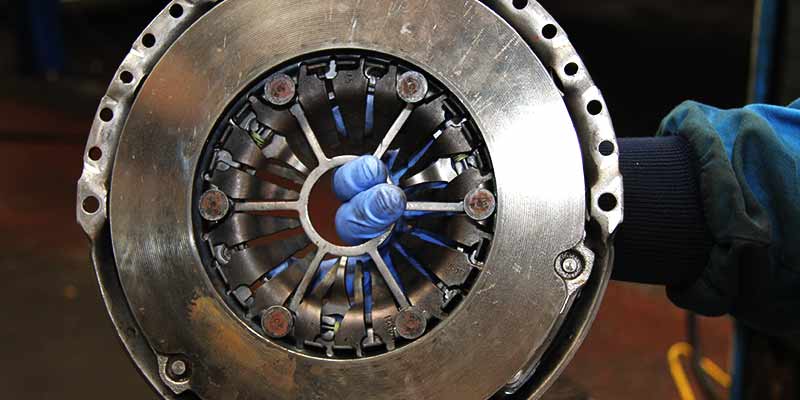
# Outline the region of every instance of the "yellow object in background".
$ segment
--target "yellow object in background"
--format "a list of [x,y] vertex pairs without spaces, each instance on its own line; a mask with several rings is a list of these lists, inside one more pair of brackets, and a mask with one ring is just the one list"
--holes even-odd
[[[695,400],[696,398],[686,373],[681,362],[682,356],[689,360],[692,356],[693,350],[692,346],[684,342],[678,342],[671,346],[667,354],[669,369],[682,400]],[[700,366],[703,371],[723,388],[728,389],[731,384],[731,376],[711,360],[703,356],[700,361]]]

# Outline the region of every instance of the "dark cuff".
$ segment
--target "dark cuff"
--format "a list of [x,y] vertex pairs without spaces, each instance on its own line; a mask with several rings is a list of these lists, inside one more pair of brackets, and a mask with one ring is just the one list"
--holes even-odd
[[688,143],[682,136],[619,139],[620,165],[624,181],[625,219],[615,239],[616,258],[613,278],[617,280],[674,286],[694,282],[707,266],[712,245],[712,238],[706,225],[695,166],[692,160]]

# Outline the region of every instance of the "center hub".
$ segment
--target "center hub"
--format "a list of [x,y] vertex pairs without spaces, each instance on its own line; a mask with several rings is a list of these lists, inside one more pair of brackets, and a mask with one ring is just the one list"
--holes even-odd
[[330,179],[322,179],[334,172],[338,168],[359,157],[357,156],[341,156],[331,159],[325,159],[321,160],[319,166],[309,174],[301,190],[299,202],[306,206],[300,208],[300,221],[307,235],[312,242],[318,249],[329,252],[334,255],[349,257],[353,257],[367,255],[372,251],[377,251],[377,247],[390,236],[392,230],[388,230],[384,234],[372,240],[357,246],[349,246],[338,243],[327,240],[318,230],[312,220],[311,209],[312,211],[311,202],[312,194],[321,186],[330,185]]
[[[240,97],[221,120],[207,149],[205,173],[200,176],[198,209],[210,277],[220,280],[232,308],[265,339],[277,342],[295,351],[319,353],[336,358],[365,357],[390,351],[418,340],[447,319],[464,297],[468,296],[491,244],[494,207],[488,207],[476,218],[467,194],[478,192],[493,202],[495,194],[489,161],[481,136],[464,107],[445,87],[419,69],[389,56],[364,53],[340,53],[307,58],[270,72]],[[345,246],[336,233],[334,219],[340,203],[333,194],[331,178],[336,169],[364,154],[373,154],[386,164],[390,179],[404,191],[411,209],[399,223],[378,237],[358,246]],[[209,198],[231,207],[210,209]]]

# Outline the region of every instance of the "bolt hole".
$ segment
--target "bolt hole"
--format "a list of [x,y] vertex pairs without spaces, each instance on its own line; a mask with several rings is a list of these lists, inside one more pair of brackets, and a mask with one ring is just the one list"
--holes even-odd
[[88,154],[89,158],[93,161],[98,161],[101,159],[102,155],[102,150],[97,147],[93,147],[89,150]]
[[597,100],[593,100],[588,103],[587,107],[587,111],[592,115],[597,115],[601,113],[603,109],[603,106],[601,102]]
[[183,15],[184,11],[183,6],[180,6],[182,5],[175,3],[177,4],[172,5],[169,11],[170,15],[174,18],[179,18]]
[[124,84],[128,84],[132,83],[134,79],[134,75],[131,72],[127,71],[122,71],[120,75],[120,79]]
[[142,39],[142,44],[147,48],[152,48],[156,43],[156,37],[152,34],[147,33],[149,34],[144,35]]
[[564,70],[567,76],[572,76],[576,75],[579,69],[578,65],[574,62],[570,62],[565,66]]
[[547,39],[552,39],[557,35],[558,31],[557,27],[555,25],[551,24],[546,24],[548,25],[545,25],[542,31],[543,36]]
[[103,108],[100,113],[100,119],[105,122],[110,122],[114,117],[114,112],[109,108]]
[[100,203],[97,198],[93,196],[88,196],[83,202],[82,206],[84,211],[88,214],[93,214],[97,212],[100,208]]
[[599,152],[604,156],[609,156],[614,153],[615,149],[615,145],[610,141],[605,141],[601,142],[599,146]]
[[598,201],[599,208],[604,211],[609,212],[613,210],[617,207],[618,203],[617,198],[613,195],[609,193],[604,193],[606,194],[601,195]]
[[517,9],[521,9],[519,10],[526,8],[528,4],[528,0],[513,0],[513,6]]

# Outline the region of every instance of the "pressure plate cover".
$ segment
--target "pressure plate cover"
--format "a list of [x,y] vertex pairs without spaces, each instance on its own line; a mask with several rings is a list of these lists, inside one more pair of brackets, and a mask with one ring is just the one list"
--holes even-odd
[[[93,260],[107,309],[129,354],[154,389],[167,399],[436,399],[539,398],[552,384],[586,334],[608,281],[612,256],[610,237],[622,218],[622,187],[613,128],[602,97],[560,26],[535,1],[517,0],[184,0],[171,2],[137,40],[102,100],[90,136],[78,192],[78,219],[91,240]],[[374,154],[388,166],[390,183],[403,188],[409,201],[404,217],[378,238],[358,246],[346,246],[331,231],[336,205],[329,186],[335,169],[364,154]]]

